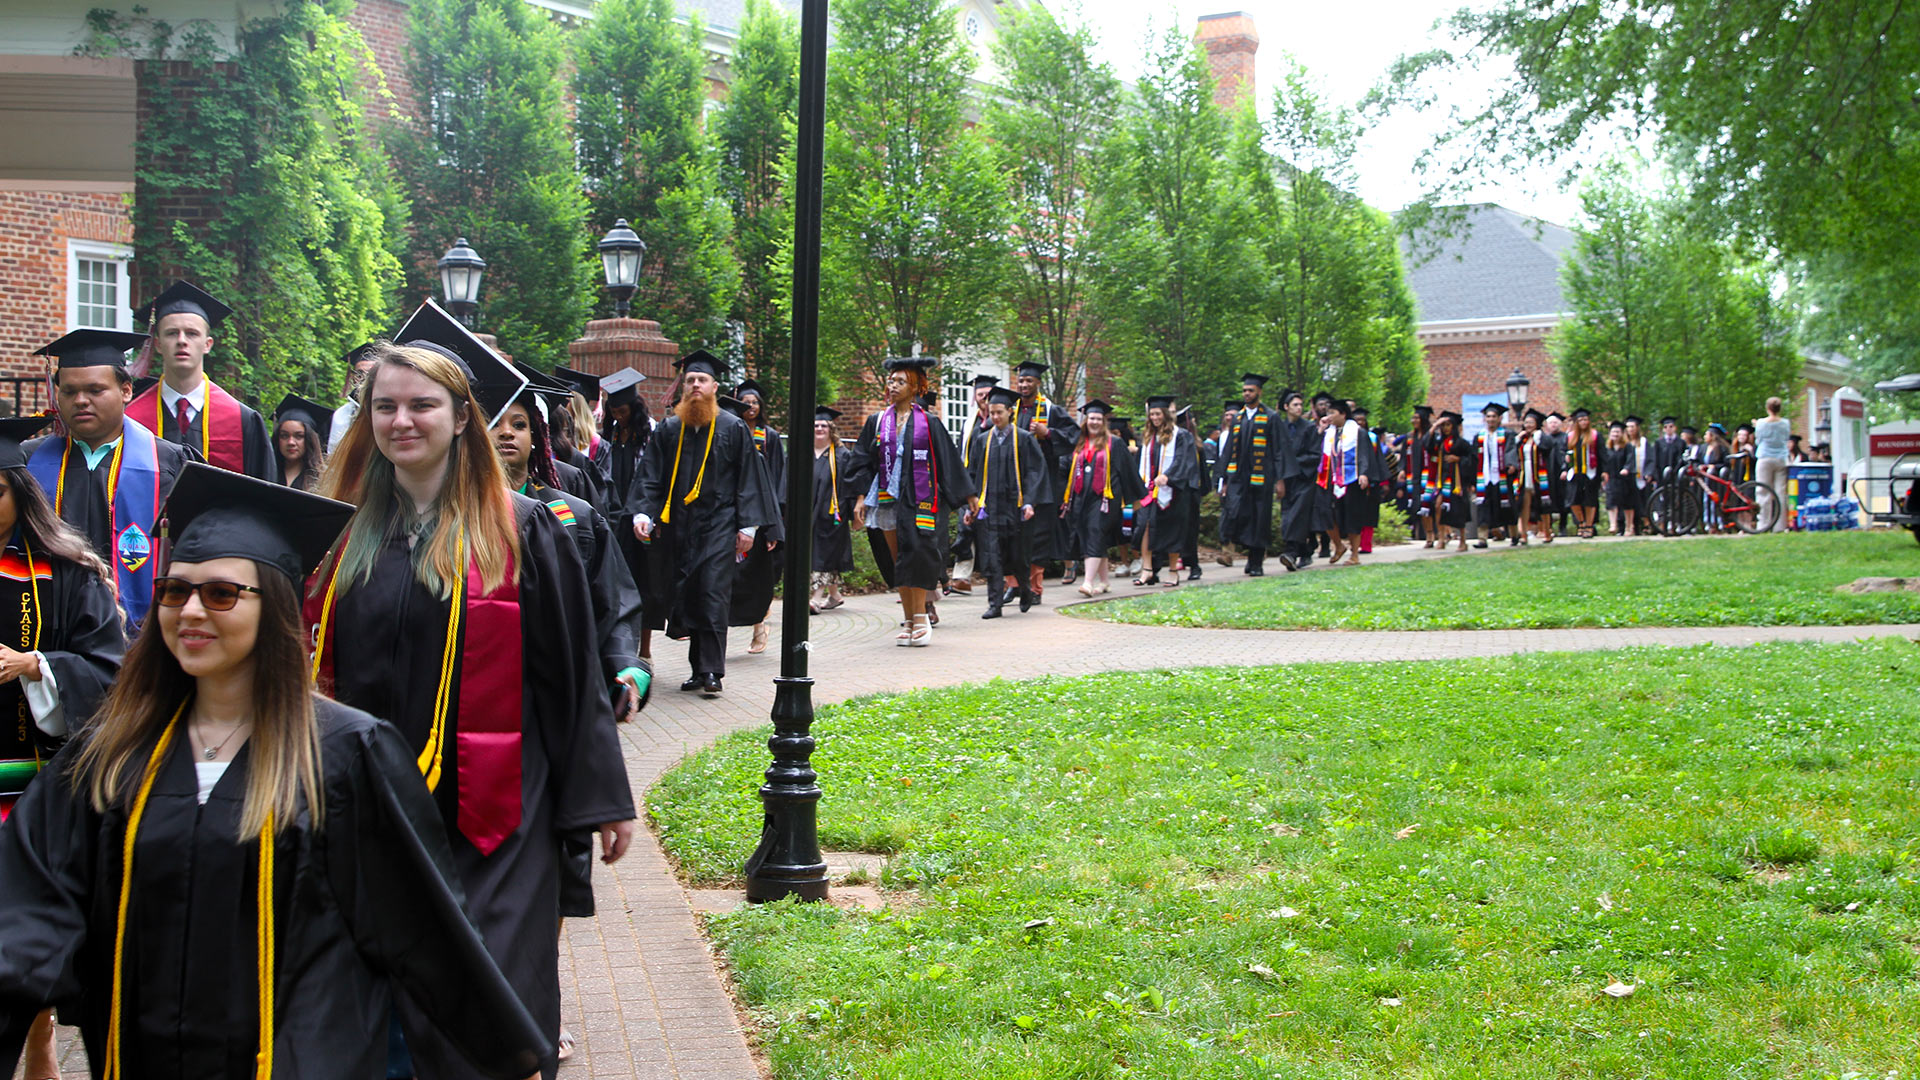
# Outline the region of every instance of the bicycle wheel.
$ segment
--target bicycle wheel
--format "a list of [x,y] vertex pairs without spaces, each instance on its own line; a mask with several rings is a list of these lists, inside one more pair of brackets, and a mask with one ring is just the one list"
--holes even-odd
[[1691,488],[1668,486],[1657,489],[1649,499],[1648,514],[1656,529],[1666,536],[1683,536],[1695,531],[1699,527],[1700,509],[1697,495]]
[[1722,509],[1727,520],[1743,532],[1750,534],[1769,532],[1776,526],[1781,510],[1780,501],[1771,486],[1754,481],[1748,481],[1735,486],[1733,495],[1728,498]]

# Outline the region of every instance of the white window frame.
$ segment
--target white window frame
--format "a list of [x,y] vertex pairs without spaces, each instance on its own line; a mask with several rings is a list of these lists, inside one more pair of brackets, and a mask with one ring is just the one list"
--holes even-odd
[[119,302],[115,309],[115,326],[101,328],[125,331],[131,330],[133,321],[130,300],[130,281],[129,264],[135,252],[131,246],[104,241],[84,240],[69,240],[66,263],[66,324],[69,331],[81,328],[79,321],[79,288],[78,263],[81,259],[113,263],[117,268],[116,286]]

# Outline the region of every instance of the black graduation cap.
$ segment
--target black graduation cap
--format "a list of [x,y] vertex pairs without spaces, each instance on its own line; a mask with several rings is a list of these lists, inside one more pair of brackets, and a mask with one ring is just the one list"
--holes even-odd
[[1443,410],[1438,414],[1439,418],[1453,423],[1457,425],[1463,422],[1464,418],[1457,413],[1451,410]]
[[987,400],[990,404],[999,404],[1011,408],[1017,407],[1020,400],[1019,394],[1010,388],[995,386],[988,391]]
[[1697,429],[1689,425],[1690,426],[1682,426],[1678,428],[1678,434],[1697,434]]
[[133,381],[132,387],[132,396],[137,398],[143,395],[159,383],[160,379],[156,376],[143,376]]
[[1633,415],[1629,415],[1623,419],[1625,423],[1638,425],[1644,427],[1645,423],[1644,419]]
[[1366,406],[1357,401],[1351,401],[1349,411],[1350,415],[1357,416],[1365,416],[1370,415],[1369,411]]
[[1236,397],[1224,399],[1223,406],[1223,410],[1238,411],[1243,407],[1243,403],[1242,399]]
[[104,366],[123,368],[126,364],[125,354],[148,340],[148,334],[94,329],[82,329],[70,332],[35,351],[35,355],[58,357],[58,368],[74,368]]
[[1249,385],[1259,388],[1263,388],[1270,378],[1262,374],[1248,372],[1243,374],[1240,378],[1243,386]]
[[[673,365],[684,374],[703,373],[719,381],[726,369],[724,361],[705,349],[697,349],[675,361]],[[603,378],[603,389],[606,382]]]
[[730,395],[722,394],[717,396],[717,404],[735,415],[744,418],[745,413],[749,407],[748,403]]
[[1508,406],[1495,400],[1490,401],[1483,405],[1482,410],[1483,414],[1488,413],[1503,414],[1508,411]]
[[21,469],[27,464],[28,456],[21,445],[25,441],[39,435],[54,419],[50,416],[16,417],[0,419],[0,469]]
[[147,326],[151,330],[162,319],[173,314],[186,313],[200,316],[211,328],[219,325],[232,309],[192,283],[176,279],[171,285],[135,314],[136,321]]
[[1098,399],[1091,399],[1079,408],[1082,413],[1092,414],[1096,413],[1106,416],[1110,416],[1113,408],[1107,403]]
[[997,386],[999,381],[997,376],[983,374],[974,376],[971,385],[975,389]]
[[597,401],[602,382],[602,377],[563,366],[556,366],[552,373],[554,377],[568,384],[576,391],[580,393],[590,401]]
[[929,371],[937,362],[936,358],[929,356],[906,356],[902,357],[890,357],[885,360],[884,367],[886,371],[891,372],[911,369],[923,371]]
[[1351,415],[1353,410],[1351,402],[1345,399],[1333,397],[1327,397],[1327,403],[1331,409],[1336,409],[1343,415]]
[[1048,364],[1034,361],[1023,361],[1016,366],[1015,375],[1042,378],[1048,369]]
[[1623,420],[1616,419],[1609,422],[1609,429],[1625,429],[1625,424]]
[[1323,390],[1315,393],[1311,400],[1314,405],[1318,405],[1324,402],[1330,402],[1334,400],[1332,396],[1329,392]]
[[1571,414],[1571,419],[1578,419],[1584,416],[1591,417],[1591,411],[1582,407],[1573,410]]
[[395,334],[393,340],[399,345],[428,347],[453,359],[469,377],[475,396],[487,411],[486,426],[490,427],[526,385],[526,378],[509,363],[465,326],[429,298],[413,313]]
[[359,362],[377,346],[377,342],[369,341],[355,347],[342,356],[342,362],[350,369]]
[[1169,409],[1175,399],[1170,395],[1149,396],[1146,400],[1146,406],[1149,410],[1154,409]]
[[1294,399],[1299,398],[1304,398],[1304,395],[1298,391],[1288,389],[1283,392],[1279,399],[1283,408]]
[[186,463],[168,494],[162,514],[168,522],[172,561],[196,563],[237,556],[272,566],[300,585],[318,564],[354,514],[355,506],[198,462]]
[[1177,410],[1174,414],[1176,420],[1185,420],[1191,418],[1192,414],[1192,405],[1187,405]]
[[1561,413],[1556,410],[1547,412],[1547,419],[1558,418],[1566,419]]
[[815,422],[826,422],[831,423],[841,416],[841,412],[824,405],[817,405],[815,412]]
[[1525,413],[1525,417],[1535,420],[1538,423],[1543,424],[1548,417],[1536,409],[1530,409]]
[[764,402],[766,395],[762,387],[754,380],[750,378],[742,381],[734,388],[733,395],[737,398],[749,393],[761,398]]
[[1413,406],[1413,413],[1417,416],[1427,418],[1431,418],[1434,413],[1434,408],[1429,405],[1422,404]]
[[1669,415],[1660,417],[1659,423],[1663,426],[1667,424],[1676,424],[1677,426],[1678,421],[1676,417]]
[[606,403],[608,407],[631,404],[637,396],[637,386],[646,380],[646,376],[631,367],[627,367],[598,378],[598,388],[607,394]]
[[310,438],[316,439],[324,449],[330,435],[333,411],[311,400],[289,392],[274,409],[274,425],[276,429],[282,420],[291,419],[299,421],[306,427]]
[[563,380],[548,375],[531,366],[516,360],[513,365],[527,381],[527,391],[557,402],[570,402],[574,390],[572,386]]

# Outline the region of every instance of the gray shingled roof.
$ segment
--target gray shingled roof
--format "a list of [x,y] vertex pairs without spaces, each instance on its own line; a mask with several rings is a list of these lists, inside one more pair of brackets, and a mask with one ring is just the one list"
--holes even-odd
[[1491,203],[1461,207],[1441,218],[1452,235],[1438,237],[1437,242],[1424,235],[1417,244],[1402,238],[1402,250],[1407,254],[1408,280],[1418,300],[1420,321],[1430,322],[1560,313],[1565,310],[1559,278],[1562,261],[1573,248],[1576,236],[1569,230]]
[[[699,15],[707,29],[717,29],[730,36],[736,35],[745,18],[746,6],[745,0],[676,0],[676,8],[683,15]],[[801,0],[777,0],[782,5],[797,17],[801,9]]]

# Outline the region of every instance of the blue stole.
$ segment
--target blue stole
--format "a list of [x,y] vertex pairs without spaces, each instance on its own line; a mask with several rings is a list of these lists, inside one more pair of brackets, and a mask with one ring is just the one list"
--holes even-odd
[[[160,506],[156,436],[131,418],[124,416],[117,472],[110,472],[108,481],[112,494],[109,541],[113,550],[107,557],[114,570],[117,595],[129,637],[137,633],[150,607],[157,564],[153,557],[153,534]],[[70,437],[46,439],[35,451],[26,466],[51,499],[61,490],[62,465],[70,444]]]

